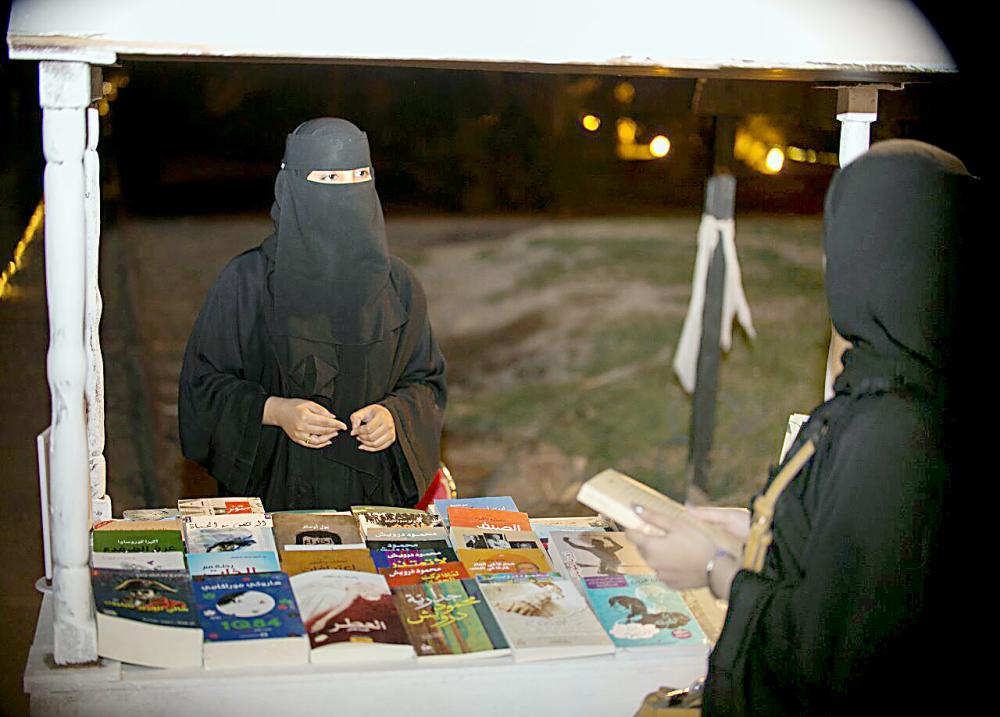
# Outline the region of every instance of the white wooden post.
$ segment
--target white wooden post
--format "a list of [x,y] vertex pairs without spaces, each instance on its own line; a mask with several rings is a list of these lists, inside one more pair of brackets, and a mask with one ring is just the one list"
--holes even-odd
[[[841,123],[839,162],[842,168],[867,151],[870,144],[870,126],[877,118],[877,106],[878,88],[870,86],[838,87],[837,108],[837,118]],[[830,400],[834,395],[833,385],[835,377],[842,367],[840,363],[842,353],[846,347],[846,342],[833,329],[828,353],[824,387],[824,400]]]
[[45,159],[44,188],[46,203],[45,238],[46,278],[50,333],[47,367],[52,404],[50,469],[51,481],[50,507],[53,567],[54,625],[54,660],[59,665],[88,663],[97,659],[96,634],[89,570],[90,487],[85,407],[85,388],[88,366],[84,335],[86,276],[85,183],[84,162],[87,134],[85,111],[91,100],[91,70],[86,62],[42,61],[39,66],[39,93],[43,116],[42,139]]
[[[89,462],[91,521],[98,522],[112,518],[111,498],[106,494],[106,462],[103,453],[105,445],[105,415],[104,370],[99,330],[103,304],[99,284],[100,210],[100,168],[97,147],[100,131],[100,122],[97,108],[89,107],[86,111],[87,141],[83,159],[85,179],[86,276],[85,313],[85,339],[88,356],[88,370],[85,390]],[[101,96],[101,68],[92,67],[91,72],[91,99]]]

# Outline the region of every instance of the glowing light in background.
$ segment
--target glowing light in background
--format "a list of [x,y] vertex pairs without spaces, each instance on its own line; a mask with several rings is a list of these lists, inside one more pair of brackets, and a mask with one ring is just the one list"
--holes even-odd
[[584,128],[585,129],[590,132],[595,132],[600,128],[601,124],[600,118],[592,114],[587,114],[582,118],[581,123]]
[[44,220],[44,200],[41,200],[36,207],[20,240],[14,250],[13,257],[0,274],[0,301],[9,298],[14,294],[10,283],[12,278],[22,267],[24,253],[35,238]]
[[637,123],[633,120],[629,118],[618,118],[616,125],[618,138],[621,143],[634,143],[637,130]]
[[668,138],[663,135],[658,135],[650,141],[649,146],[650,153],[655,157],[659,158],[667,155],[670,149],[671,144]]
[[622,81],[614,88],[614,96],[617,101],[624,104],[630,103],[634,99],[635,93],[635,89],[633,85],[626,81]]
[[785,157],[784,152],[778,147],[772,147],[767,153],[765,160],[765,165],[769,171],[776,173],[782,169]]

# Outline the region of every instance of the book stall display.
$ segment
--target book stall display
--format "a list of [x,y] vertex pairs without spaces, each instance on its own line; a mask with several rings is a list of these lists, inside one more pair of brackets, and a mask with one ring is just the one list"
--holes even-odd
[[[669,683],[683,686],[702,674],[718,620],[705,611],[705,603],[662,584],[615,522],[602,516],[533,519],[517,509],[511,497],[438,500],[430,511],[382,506],[355,506],[349,511],[268,511],[256,497],[180,500],[178,507],[140,510],[95,525],[91,535],[91,577],[98,624],[98,652],[114,680],[140,686],[148,703],[148,690],[178,679],[210,691],[213,678],[267,679],[273,700],[283,694],[276,681],[301,679],[319,669],[345,684],[337,689],[338,699],[347,691],[364,701],[358,680],[397,685],[391,697],[404,706],[429,683],[503,685],[511,680],[528,686],[522,697],[537,705],[564,702],[549,680],[563,679],[567,687],[606,691],[638,681],[629,698],[637,706],[643,694]],[[381,714],[387,705],[369,703],[367,714]],[[425,713],[410,704],[409,714]]]

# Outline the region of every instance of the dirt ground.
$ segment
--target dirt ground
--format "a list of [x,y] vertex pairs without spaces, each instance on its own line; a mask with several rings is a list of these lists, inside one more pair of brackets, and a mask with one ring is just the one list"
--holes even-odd
[[[615,467],[677,497],[683,496],[690,404],[669,368],[689,297],[698,217],[692,214],[673,217],[564,220],[545,218],[390,218],[386,224],[391,248],[413,267],[428,294],[433,328],[448,360],[449,400],[443,455],[458,483],[460,495],[508,494],[533,515],[579,514],[587,511],[573,500],[578,483],[605,467]],[[818,217],[757,216],[739,219],[737,237],[745,285],[759,335],[753,343],[737,330],[733,348],[723,363],[710,497],[715,502],[746,503],[776,458],[788,413],[808,411],[820,401],[827,326],[822,291]],[[125,217],[120,230],[142,357],[155,451],[155,495],[162,504],[211,491],[211,483],[179,453],[176,423],[176,383],[185,341],[207,289],[229,258],[258,243],[271,229],[266,215],[156,219]],[[151,497],[134,490],[116,498],[115,512]]]

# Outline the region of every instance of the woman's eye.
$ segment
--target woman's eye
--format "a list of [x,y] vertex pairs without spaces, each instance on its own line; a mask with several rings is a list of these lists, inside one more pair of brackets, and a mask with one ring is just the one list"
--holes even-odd
[[369,170],[365,169],[364,169],[357,170],[356,175],[359,178],[367,178],[369,174]]
[[329,182],[336,182],[339,180],[340,176],[338,173],[329,173],[323,178]]

